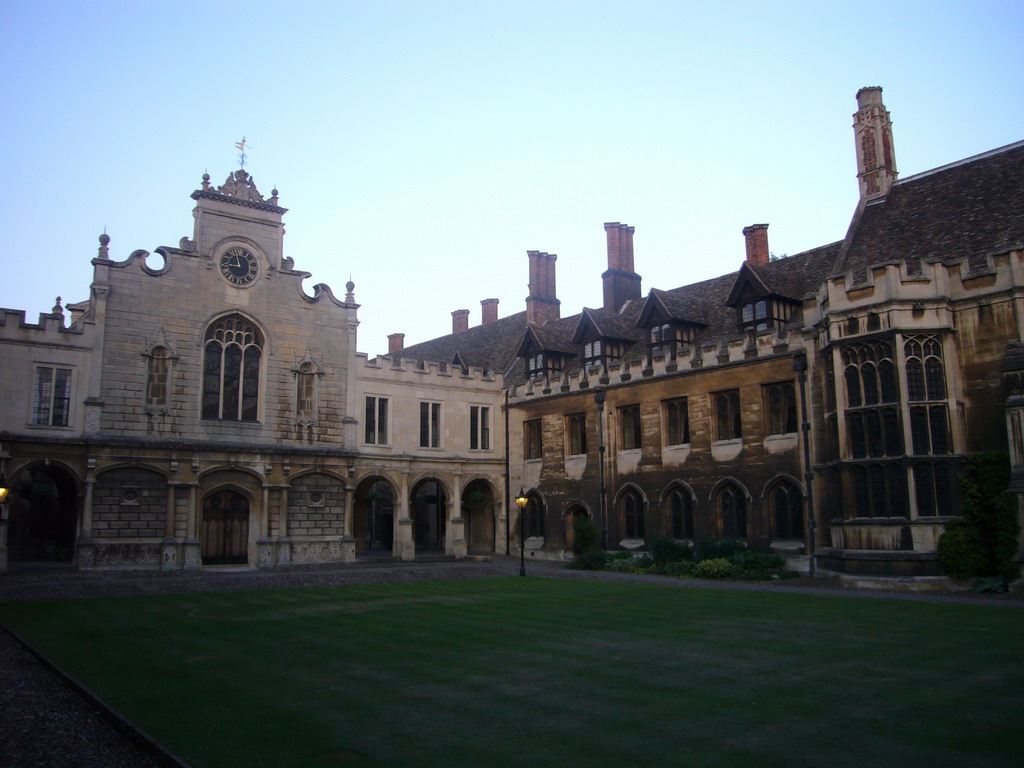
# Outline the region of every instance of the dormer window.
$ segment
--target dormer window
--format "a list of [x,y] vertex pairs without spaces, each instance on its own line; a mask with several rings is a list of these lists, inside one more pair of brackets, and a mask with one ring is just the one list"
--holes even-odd
[[759,299],[745,303],[740,306],[740,325],[743,330],[752,328],[756,331],[761,331],[773,328],[780,328],[792,318],[793,308],[793,303],[775,298],[769,299]]
[[623,352],[623,347],[621,343],[604,339],[597,339],[583,344],[583,363],[588,370],[604,366],[611,360],[621,357]]
[[599,339],[591,342],[587,342],[584,346],[584,362],[588,364],[599,362],[602,355],[602,341]]
[[652,354],[658,355],[671,353],[674,359],[675,348],[682,344],[688,344],[692,342],[695,330],[692,325],[685,325],[666,323],[649,329],[649,344]]
[[543,352],[526,358],[526,367],[529,380],[536,381],[562,369],[562,356],[554,353],[543,353]]

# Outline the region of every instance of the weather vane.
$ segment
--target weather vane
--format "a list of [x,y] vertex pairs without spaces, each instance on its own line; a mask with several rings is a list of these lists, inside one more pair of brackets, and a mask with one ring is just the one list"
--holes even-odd
[[240,166],[243,170],[245,165],[246,155],[245,153],[247,141],[244,135],[240,142],[235,142],[235,147],[239,150],[240,154],[239,153]]

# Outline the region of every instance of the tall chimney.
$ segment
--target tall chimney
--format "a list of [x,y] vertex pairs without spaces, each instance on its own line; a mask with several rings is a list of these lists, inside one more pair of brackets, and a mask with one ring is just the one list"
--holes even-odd
[[754,224],[743,229],[742,231],[746,239],[746,262],[755,265],[769,264],[770,258],[767,235],[768,224]]
[[858,169],[858,176],[861,200],[866,202],[886,195],[898,177],[895,160],[890,114],[882,103],[882,87],[864,87],[857,92],[858,111],[853,115]]
[[557,259],[557,255],[536,251],[528,251],[529,267],[529,294],[526,301],[527,307],[527,323],[541,325],[551,320],[557,320],[560,316],[560,302],[557,298],[555,283],[555,263]]
[[460,309],[452,312],[452,333],[455,334],[468,330],[469,320],[469,309]]
[[498,309],[499,299],[495,298],[485,299],[481,301],[481,324],[487,324],[492,323],[498,319]]
[[400,352],[404,349],[404,343],[405,333],[395,333],[388,335],[388,346],[389,354]]
[[634,270],[633,234],[636,228],[616,222],[604,223],[606,232],[608,252],[608,268],[602,275],[603,285],[604,309],[617,312],[628,300],[641,298],[641,278]]

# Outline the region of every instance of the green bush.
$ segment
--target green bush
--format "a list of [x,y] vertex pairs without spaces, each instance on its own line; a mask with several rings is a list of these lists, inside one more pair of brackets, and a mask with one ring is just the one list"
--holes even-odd
[[648,554],[642,554],[634,558],[634,564],[636,568],[645,572],[653,565],[653,559]]
[[747,549],[747,543],[741,539],[729,538],[718,540],[705,536],[697,542],[694,554],[697,561],[712,559],[727,558]]
[[734,578],[740,573],[735,565],[725,558],[712,558],[699,561],[694,565],[693,576],[696,578],[713,579],[723,579]]
[[573,521],[573,528],[574,538],[573,543],[574,553],[578,555],[587,552],[594,551],[600,534],[599,528],[592,520],[581,515],[576,515]]
[[590,551],[579,554],[569,566],[570,568],[582,570],[603,570],[611,558],[608,554],[602,551]]
[[659,565],[657,572],[663,575],[684,578],[693,576],[695,570],[697,566],[695,562],[688,560],[679,560]]
[[[1020,576],[1020,565],[1015,559],[1020,528],[1015,497],[1007,491],[1010,479],[1010,467],[1008,457],[1003,452],[972,455],[965,462],[961,486],[963,493],[963,517],[961,521],[950,521],[939,540],[938,547],[940,564],[946,574],[954,578],[999,578],[1006,584]],[[969,549],[975,549],[976,557],[970,553]]]
[[693,553],[690,547],[686,543],[670,538],[658,536],[653,539],[651,545],[651,555],[655,563],[665,563],[681,561],[689,561],[693,560]]
[[939,563],[944,573],[954,579],[967,579],[974,578],[982,568],[983,562],[979,538],[975,529],[969,526],[964,519],[955,519],[946,524],[945,532],[939,537],[937,548]]
[[625,558],[614,557],[607,564],[604,570],[620,573],[634,573],[638,572],[637,562],[633,557]]
[[785,559],[778,555],[745,550],[736,553],[728,558],[741,572],[748,573],[764,572],[782,569],[785,565]]

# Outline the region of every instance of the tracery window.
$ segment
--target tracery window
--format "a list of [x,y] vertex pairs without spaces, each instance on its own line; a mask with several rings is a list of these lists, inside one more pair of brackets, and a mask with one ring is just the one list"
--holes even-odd
[[859,465],[852,467],[855,503],[854,516],[875,517],[908,517],[906,478],[906,471],[896,462]]
[[545,535],[545,508],[541,499],[536,495],[532,493],[528,495],[528,502],[523,511],[523,520],[522,522],[525,526],[523,533],[526,538],[538,537],[543,538]]
[[314,364],[310,362],[303,362],[296,372],[296,421],[308,423],[316,420],[316,402],[315,398],[316,388],[316,370]]
[[666,445],[684,445],[690,443],[690,432],[688,414],[688,398],[678,398],[672,400],[668,400],[663,403],[666,433]]
[[897,383],[890,342],[885,340],[875,342],[846,345],[842,350],[848,409],[846,414],[850,445],[850,453],[853,458],[896,456],[904,454],[903,435],[899,416]]
[[671,491],[669,499],[672,538],[686,538],[691,539],[695,538],[694,531],[693,497],[679,486]]
[[621,500],[621,509],[624,526],[624,538],[631,539],[640,539],[645,538],[645,528],[643,500],[635,490],[627,490]]
[[728,391],[713,393],[712,397],[714,406],[716,433],[714,439],[721,440],[737,439],[742,437],[742,429],[739,390],[729,390]]
[[536,459],[541,459],[543,455],[542,430],[542,421],[538,419],[524,422],[524,455],[527,460]]
[[587,451],[586,438],[586,419],[585,414],[572,414],[566,418],[566,430],[568,438],[567,443],[567,454],[571,456],[585,455]]
[[240,315],[229,315],[216,321],[209,326],[205,336],[202,418],[243,421],[256,421],[258,417],[259,383],[263,341],[261,334],[253,323]]
[[639,405],[631,405],[619,409],[619,414],[621,426],[621,450],[632,450],[641,448],[642,433],[641,424],[640,409]]
[[793,433],[797,432],[797,414],[794,383],[790,381],[765,386],[765,399],[767,419],[767,434],[773,435]]
[[718,513],[720,530],[723,537],[728,538],[747,538],[746,496],[742,489],[730,482],[723,485],[716,495],[715,504]]
[[775,537],[779,539],[804,539],[804,533],[802,497],[799,491],[791,482],[780,482],[772,490],[770,496],[775,525]]
[[908,397],[910,401],[910,419],[913,453],[920,455],[951,453],[947,406],[945,402],[947,396],[941,342],[938,336],[915,336],[907,339],[904,344],[904,352],[906,359],[906,378]]
[[913,473],[918,516],[950,516],[956,514],[956,497],[955,476],[952,463],[948,461],[920,462],[913,465]]

